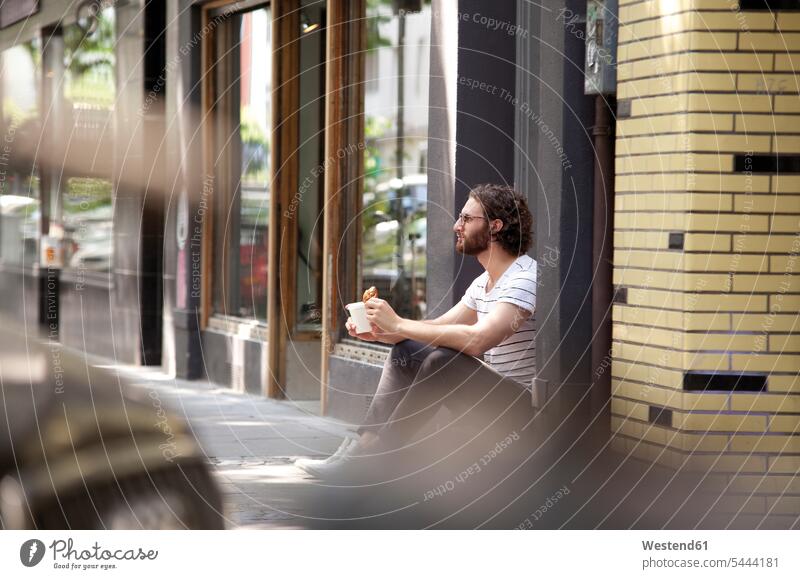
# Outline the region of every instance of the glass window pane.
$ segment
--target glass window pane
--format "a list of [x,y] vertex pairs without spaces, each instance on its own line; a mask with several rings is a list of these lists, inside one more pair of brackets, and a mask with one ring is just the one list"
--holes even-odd
[[113,210],[112,205],[112,182],[108,179],[71,177],[66,180],[66,188],[63,195],[63,221],[66,241],[64,249],[64,263],[65,267],[90,271],[106,272],[110,270],[113,244],[112,227]]
[[41,200],[38,161],[41,132],[39,106],[41,79],[41,56],[40,41],[34,40],[6,50],[0,56],[1,67],[0,76],[2,103],[2,140],[0,144],[0,242],[2,262],[30,267],[38,262],[38,245],[40,230],[40,204]]
[[95,30],[88,35],[78,26],[67,27],[64,32],[65,76],[63,86],[65,113],[60,137],[66,164],[60,181],[61,197],[60,218],[63,226],[64,244],[64,267],[82,271],[108,272],[111,268],[113,246],[112,225],[113,216],[112,189],[113,112],[116,97],[115,78],[115,26],[114,9],[109,7],[100,12]]
[[298,228],[297,251],[296,329],[302,331],[315,331],[321,329],[321,302],[324,187],[324,173],[323,169],[325,112],[324,108],[325,64],[325,52],[324,3],[318,2],[303,7],[301,11],[302,32],[299,43],[300,52],[299,95],[299,175],[295,209]]
[[368,51],[365,60],[365,169],[362,222],[363,228],[361,252],[362,290],[374,285],[401,316],[418,319],[425,316],[427,181],[428,87],[430,38],[430,2],[420,2],[419,11],[393,10],[395,3],[381,0],[367,0]]
[[214,166],[218,196],[215,218],[215,271],[220,273],[214,277],[214,308],[216,313],[267,322],[267,310],[269,190],[271,58],[270,12],[267,7],[227,17],[220,26],[216,38],[214,72],[216,94],[214,98],[216,143],[219,151]]

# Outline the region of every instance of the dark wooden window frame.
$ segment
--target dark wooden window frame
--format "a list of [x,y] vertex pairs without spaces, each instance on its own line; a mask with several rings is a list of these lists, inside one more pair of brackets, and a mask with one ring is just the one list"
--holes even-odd
[[[325,95],[323,288],[322,295],[321,401],[323,412],[326,408],[328,357],[343,336],[344,304],[356,298],[358,279],[358,249],[360,241],[360,221],[353,226],[351,216],[359,214],[363,181],[363,155],[337,155],[337,151],[344,150],[363,139],[364,113],[363,61],[366,42],[365,0],[343,2],[331,0],[327,9]],[[284,353],[289,340],[315,340],[321,338],[318,331],[295,331],[296,324],[297,222],[293,212],[284,213],[298,187],[298,158],[299,127],[298,116],[300,11],[298,0],[271,0],[270,4],[272,17],[272,91],[271,192],[269,230],[269,264],[281,263],[280,267],[269,267],[267,330],[267,381],[264,394],[272,398],[284,398],[285,370]],[[204,220],[202,269],[203,275],[201,328],[207,328],[211,311],[211,288],[213,249],[213,216]],[[213,167],[213,144],[210,123],[204,122],[203,156],[205,168]],[[221,0],[204,4],[200,26],[207,27],[213,11],[234,3],[230,0]],[[202,71],[210,70],[212,52],[208,49],[215,38],[212,30],[203,41]],[[204,79],[201,110],[207,114],[213,98],[213,84]]]
[[321,407],[323,415],[327,409],[328,358],[333,353],[336,343],[346,336],[343,330],[345,315],[343,305],[357,299],[359,272],[358,250],[361,240],[361,222],[359,217],[354,225],[351,218],[360,214],[362,198],[364,155],[338,155],[337,151],[346,150],[364,139],[364,57],[366,46],[366,0],[349,2],[331,1],[327,12],[325,158],[326,162],[325,179],[322,318]]

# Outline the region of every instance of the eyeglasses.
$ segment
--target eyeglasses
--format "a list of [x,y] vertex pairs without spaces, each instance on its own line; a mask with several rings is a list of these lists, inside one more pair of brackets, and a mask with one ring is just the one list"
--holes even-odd
[[476,219],[481,219],[488,220],[488,218],[484,216],[477,216],[460,213],[455,223],[463,223],[464,225],[468,224],[471,220]]

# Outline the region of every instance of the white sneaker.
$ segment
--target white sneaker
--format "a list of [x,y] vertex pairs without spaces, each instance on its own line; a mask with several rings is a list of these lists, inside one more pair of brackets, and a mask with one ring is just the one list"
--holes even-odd
[[346,457],[357,444],[357,439],[346,437],[334,454],[325,459],[299,459],[295,461],[294,465],[299,468],[316,476],[316,475],[313,471],[317,467],[334,463],[339,461]]

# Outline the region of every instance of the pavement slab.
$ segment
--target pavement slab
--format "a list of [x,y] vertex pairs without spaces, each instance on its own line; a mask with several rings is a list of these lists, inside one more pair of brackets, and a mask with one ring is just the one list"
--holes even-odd
[[134,388],[142,388],[179,416],[188,420],[206,456],[222,491],[227,527],[235,529],[300,529],[315,525],[314,517],[310,515],[309,506],[314,503],[319,486],[315,480],[293,465],[295,459],[303,457],[324,457],[333,453],[347,436],[353,436],[355,426],[330,418],[319,416],[319,403],[315,401],[277,401],[246,393],[239,393],[206,381],[190,381],[172,378],[154,369],[129,366],[111,367],[130,380]]

